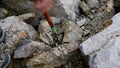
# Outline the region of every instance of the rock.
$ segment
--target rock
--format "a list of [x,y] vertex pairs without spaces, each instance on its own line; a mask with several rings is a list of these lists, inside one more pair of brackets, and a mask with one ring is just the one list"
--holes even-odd
[[0,43],[3,42],[5,35],[4,28],[3,30],[0,26]]
[[85,14],[89,15],[92,14],[90,9],[87,4],[83,1],[81,1],[80,4],[81,9],[83,10]]
[[120,25],[119,21],[120,23],[119,17],[120,19],[120,13],[116,14],[112,19],[112,25],[111,25],[107,28],[105,29],[101,32],[100,32],[94,36],[93,36],[81,44],[80,47],[82,51],[85,55],[89,55],[90,57],[89,63],[90,63],[91,68],[118,68],[120,67],[119,60],[120,62],[119,58],[120,60],[119,55],[119,51],[120,47],[119,46],[120,42],[119,44],[120,38]]
[[49,45],[53,45],[54,43],[53,36],[52,38],[52,33],[44,33],[39,35],[41,36],[39,37],[41,41]]
[[61,23],[62,19],[60,18],[55,17],[51,17],[52,20],[54,24]]
[[41,20],[39,25],[38,32],[40,33],[40,37],[39,37],[41,41],[49,45],[52,45],[53,44],[53,40],[52,35],[51,28],[47,21],[45,20]]
[[[44,68],[52,68],[60,66],[66,63],[69,58],[71,53],[77,49],[78,49],[78,41],[76,41],[80,39],[82,35],[82,30],[79,28],[80,27],[71,21],[64,21],[61,28],[64,33],[63,41],[62,41],[63,43],[59,44],[58,44],[53,41],[53,38],[50,32],[48,31],[43,31],[43,33],[40,33],[40,40],[46,44],[50,45],[49,46],[53,47],[51,50],[47,51],[41,51],[37,54],[34,56],[30,58],[25,60],[25,64],[27,68],[32,68],[30,67],[34,68],[38,67],[39,68],[43,67]],[[57,45],[55,46],[51,46],[51,45],[55,44]],[[68,42],[66,43],[63,42]]]
[[120,66],[120,54],[119,56],[120,50],[120,45],[119,47],[120,42],[118,41],[120,41],[120,37],[115,37],[117,38],[110,39],[109,41],[99,52],[89,56],[91,57],[89,63],[90,63],[90,67],[93,68],[119,68]]
[[38,29],[39,21],[40,21],[38,17],[36,15],[34,18],[30,18],[25,20],[26,23],[31,25],[36,29]]
[[84,18],[82,19],[81,19],[76,22],[78,24],[76,25],[82,26],[83,26],[83,25],[88,23],[89,19],[85,18]]
[[25,23],[23,20],[28,18],[33,16],[31,15],[33,14],[25,14],[27,15],[15,16],[8,17],[6,18],[1,20],[0,23],[1,28],[4,29],[5,35],[6,33],[5,38],[5,43],[9,46],[7,48],[11,50],[12,53],[12,50],[16,48],[17,44],[19,44],[22,40],[27,39],[31,39],[35,40],[37,38],[38,34],[33,27]]
[[25,42],[21,45],[18,47],[17,48],[14,52],[14,58],[26,58],[31,57],[41,51],[48,51],[52,48],[48,46],[43,43],[35,41],[28,41],[26,42]]
[[69,55],[70,53],[78,48],[78,44],[76,43],[69,43],[71,44],[67,44],[61,45],[58,47],[53,48],[51,51],[47,52],[43,52],[39,54],[38,54],[32,58],[27,59],[25,62],[25,63],[27,67],[28,68],[32,68],[30,67],[35,68],[37,68],[35,67],[42,68],[40,67],[45,68],[53,68],[58,66],[62,66],[61,65],[66,63],[66,62],[69,57]]
[[63,23],[62,30],[64,33],[63,43],[64,42],[72,42],[76,41],[80,39],[82,35],[82,29],[80,29],[80,27],[73,22],[71,21],[65,21],[67,22]]
[[107,7],[106,10],[107,12],[111,12],[113,10],[113,6],[114,6],[113,0],[109,0],[107,3]]
[[50,26],[46,20],[41,20],[38,28],[38,32],[42,34],[45,33],[47,33],[51,31],[51,27]]
[[37,12],[39,14],[37,10],[35,10],[35,9],[32,2],[28,0],[12,0],[6,1],[8,0],[2,0],[2,3],[6,4],[8,6],[13,9],[22,14],[24,13]]
[[90,31],[89,30],[85,30],[83,33],[84,36],[90,33]]
[[[38,32],[43,34],[44,33],[50,32],[51,30],[51,28],[47,21],[48,20],[41,20],[39,24]],[[51,18],[54,24],[60,24],[62,22],[62,18],[52,17]]]
[[0,59],[1,57],[0,64],[0,68],[7,68],[8,67],[11,60],[11,57],[8,51],[6,50],[1,54],[0,55]]
[[5,17],[8,13],[8,11],[6,9],[2,8],[0,8],[0,19]]
[[[46,20],[41,20],[39,26],[38,31],[40,34],[40,40],[45,43],[51,45],[53,45],[54,41],[53,40],[53,36],[50,25],[48,23]],[[62,36],[62,32],[60,27],[59,29],[60,24],[62,21],[62,19],[61,18],[51,17],[51,18],[57,29],[58,33],[61,33],[61,34],[58,35],[58,39],[61,40],[63,40],[61,38]],[[59,24],[59,25],[58,26],[58,24]]]
[[85,1],[90,7],[91,8],[99,8],[100,6],[99,1],[97,0],[85,0]]
[[[62,17],[67,17],[72,20],[75,20],[77,15],[76,16],[76,12],[79,13],[79,8],[78,10],[79,2],[81,1],[77,0],[53,0],[53,6],[51,10],[50,11],[51,13],[50,14],[56,17],[59,17],[57,16]],[[58,10],[58,8],[59,8],[59,9]]]

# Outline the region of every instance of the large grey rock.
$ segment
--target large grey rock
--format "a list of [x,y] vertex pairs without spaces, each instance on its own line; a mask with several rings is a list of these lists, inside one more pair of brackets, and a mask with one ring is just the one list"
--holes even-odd
[[2,3],[6,4],[6,5],[20,13],[26,13],[33,12],[37,12],[39,15],[40,13],[39,14],[37,10],[36,11],[33,5],[33,2],[32,2],[28,0],[8,0],[10,1],[6,0],[1,0]]
[[[47,20],[41,20],[39,24],[38,31],[38,32],[42,34],[45,33],[52,31],[51,30],[51,28]],[[53,22],[53,24],[57,24],[61,23],[62,19],[60,18],[55,17],[51,17],[51,19]]]
[[[58,44],[57,43],[53,41],[53,37],[51,36],[51,32],[47,31],[43,31],[43,33],[40,33],[40,40],[45,43],[49,45],[50,47],[52,44],[56,44],[52,49],[46,52],[47,51],[38,52],[40,53],[36,55],[31,58],[27,59],[26,58],[25,64],[27,67],[28,68],[37,68],[35,67],[42,68],[52,68],[60,66],[63,64],[65,64],[69,58],[71,53],[77,49],[78,49],[78,41],[81,37],[82,35],[82,31],[79,26],[74,23],[71,21],[64,21],[62,25],[62,28],[61,28],[64,33],[64,36],[62,42],[64,43]],[[45,25],[44,28],[46,27],[47,29],[48,25],[47,24],[47,28]],[[46,23],[45,21],[44,23]],[[68,43],[65,43],[66,42]]]
[[80,40],[80,39],[82,36],[82,29],[77,25],[73,22],[71,21],[65,21],[63,24],[62,29],[64,33],[63,42],[74,42],[78,40]]
[[111,12],[113,10],[114,4],[114,2],[113,4],[114,0],[110,0],[107,2],[107,6],[106,10],[107,12]]
[[90,55],[90,61],[89,59],[90,67],[93,68],[119,68],[120,66],[120,54],[119,56],[120,52],[120,45],[119,47],[120,41],[119,43],[120,39],[120,36],[117,37],[109,40],[109,41],[100,51],[92,55]]
[[83,1],[81,1],[80,4],[81,9],[86,13],[84,14],[90,15],[88,14],[92,14],[90,9],[87,4]]
[[47,21],[45,20],[41,20],[39,25],[38,32],[40,33],[40,37],[39,37],[41,41],[45,43],[51,45],[49,44],[53,43],[52,32],[51,33],[51,28]]
[[85,0],[85,1],[90,7],[91,8],[99,8],[100,7],[99,0]]
[[119,68],[120,66],[119,60],[120,58],[119,52],[120,54],[119,50],[120,48],[119,46],[120,42],[119,44],[120,38],[120,18],[119,20],[120,16],[120,13],[116,14],[112,19],[112,25],[111,25],[107,28],[101,32],[90,38],[81,44],[80,47],[82,51],[85,55],[89,55],[90,57],[89,64],[90,62],[90,67],[93,68]]
[[33,16],[33,14],[23,14],[25,15],[15,16],[8,17],[6,18],[1,20],[0,23],[1,28],[3,28],[5,33],[5,42],[8,46],[6,47],[9,48],[11,51],[12,53],[12,50],[16,48],[17,44],[19,44],[22,40],[27,39],[31,39],[35,40],[37,38],[38,34],[33,27],[25,23],[23,20]]
[[38,28],[38,32],[42,34],[45,33],[47,33],[51,31],[51,27],[50,26],[46,20],[41,20]]
[[52,68],[56,67],[61,66],[61,65],[66,63],[70,55],[69,54],[78,48],[78,44],[76,43],[72,43],[68,44],[64,44],[54,48],[51,50],[47,52],[42,52],[39,54],[38,54],[35,56],[26,60],[25,63],[26,61],[25,65],[26,63],[27,68],[37,68],[35,67],[42,68]]
[[77,25],[82,26],[88,23],[90,20],[86,18],[81,18],[83,19],[77,20],[76,24],[77,22]]
[[76,16],[77,16],[76,13],[77,12],[79,11],[78,6],[79,6],[79,2],[81,1],[78,0],[53,0],[53,8],[51,10],[52,13],[57,16],[63,16],[61,17],[66,16],[68,16],[69,19],[75,20]]
[[48,46],[41,42],[33,41],[28,41],[26,42],[25,42],[17,48],[14,52],[14,58],[26,58],[31,57],[41,51],[48,51],[52,48]]

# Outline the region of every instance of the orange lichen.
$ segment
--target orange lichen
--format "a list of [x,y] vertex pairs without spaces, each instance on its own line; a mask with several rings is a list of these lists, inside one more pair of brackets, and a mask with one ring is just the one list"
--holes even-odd
[[105,27],[101,28],[101,32],[103,30],[112,24],[113,21],[111,20],[107,22],[102,25]]
[[23,31],[19,33],[19,37],[21,38],[25,38],[27,36],[26,32]]

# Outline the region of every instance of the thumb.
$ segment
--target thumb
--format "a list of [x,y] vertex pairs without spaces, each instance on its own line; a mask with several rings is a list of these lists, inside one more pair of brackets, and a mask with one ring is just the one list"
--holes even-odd
[[47,11],[51,8],[52,4],[52,1],[50,0],[35,0],[33,1],[36,9],[42,12],[46,12]]

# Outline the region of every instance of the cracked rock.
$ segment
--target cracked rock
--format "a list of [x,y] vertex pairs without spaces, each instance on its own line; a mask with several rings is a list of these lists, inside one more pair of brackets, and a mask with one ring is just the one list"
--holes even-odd
[[81,28],[77,25],[71,21],[65,21],[67,22],[63,23],[62,29],[64,33],[63,43],[64,42],[73,42],[79,40],[82,36],[82,32],[83,32]]
[[69,54],[78,48],[78,44],[76,43],[72,43],[68,44],[64,44],[54,48],[48,52],[40,52],[40,54],[38,54],[35,56],[26,60],[25,63],[27,67],[28,68],[32,68],[30,67],[34,68],[37,67],[42,68],[40,67],[45,68],[53,68],[58,66],[62,66],[61,65],[66,63],[68,58],[69,58]]
[[82,51],[85,55],[89,55],[90,57],[89,63],[91,68],[118,68],[120,67],[120,63],[119,60],[120,62],[119,58],[120,60],[119,56],[120,57],[119,55],[120,51],[119,53],[120,49],[119,45],[120,43],[119,44],[120,38],[120,18],[119,20],[120,16],[120,13],[116,14],[113,18],[112,16],[112,23],[109,27],[105,29],[101,32],[100,32],[94,36],[93,36],[81,44],[80,47],[82,50]]
[[23,20],[29,18],[29,17],[33,17],[33,15],[31,14],[23,14],[25,15],[15,16],[11,16],[1,20],[0,23],[1,28],[3,28],[5,33],[5,43],[7,46],[7,48],[11,50],[11,54],[14,48],[15,49],[18,43],[19,44],[22,40],[27,39],[31,39],[35,40],[37,38],[38,34],[33,27],[25,23]]
[[25,42],[21,45],[18,47],[17,48],[14,52],[14,58],[26,58],[31,57],[41,51],[48,51],[52,48],[48,46],[41,42],[33,41],[28,41],[26,42]]

